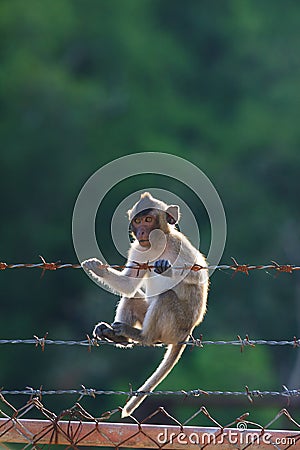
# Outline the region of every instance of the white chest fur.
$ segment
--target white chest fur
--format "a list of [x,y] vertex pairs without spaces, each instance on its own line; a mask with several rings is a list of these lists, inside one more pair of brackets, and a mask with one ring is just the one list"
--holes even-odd
[[176,237],[164,236],[162,240],[155,240],[150,248],[145,250],[141,246],[137,245],[131,250],[130,259],[137,263],[147,263],[152,266],[155,261],[162,259],[170,262],[172,268],[161,274],[155,273],[153,269],[144,273],[143,285],[147,296],[151,302],[151,297],[156,296],[168,290],[172,289],[176,291],[176,286],[186,278],[190,272],[189,268],[194,264],[200,264],[204,262],[198,260],[202,255],[192,246],[188,240],[184,238],[179,232]]

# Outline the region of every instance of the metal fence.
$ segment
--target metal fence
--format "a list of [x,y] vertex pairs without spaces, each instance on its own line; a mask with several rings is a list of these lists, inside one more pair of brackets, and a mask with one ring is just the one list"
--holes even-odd
[[[286,409],[281,410],[266,424],[261,424],[250,421],[248,412],[241,415],[228,424],[220,424],[203,405],[182,423],[161,406],[142,421],[132,416],[120,422],[119,417],[121,408],[105,412],[99,417],[93,417],[78,401],[73,406],[57,415],[45,407],[41,397],[34,396],[22,407],[17,409],[8,401],[4,395],[0,393],[0,448],[9,449],[10,443],[17,443],[22,445],[21,449],[40,449],[54,445],[67,449],[78,449],[85,447],[136,448],[177,449],[203,448],[214,449],[220,448],[231,449],[245,449],[249,447],[260,449],[279,449],[300,449],[300,426]],[[276,430],[276,422],[283,417],[288,420],[289,428],[281,431]],[[203,423],[203,415],[209,422],[211,426],[192,425],[191,422]],[[163,425],[154,424],[158,419],[167,424]],[[31,419],[32,413],[42,418],[36,419]],[[119,420],[112,423],[112,419]]]
[[[227,449],[245,449],[249,447],[260,449],[300,449],[300,425],[286,408],[280,409],[268,423],[264,424],[251,421],[248,412],[243,413],[227,424],[219,423],[214,414],[210,412],[201,403],[192,415],[182,422],[163,407],[159,407],[141,421],[132,416],[124,420],[120,419],[121,407],[111,411],[106,411],[97,417],[83,407],[82,402],[85,397],[94,397],[104,395],[125,395],[129,397],[144,394],[138,391],[108,391],[82,386],[80,389],[58,390],[47,390],[28,387],[22,390],[0,390],[0,448],[10,449],[12,443],[19,444],[18,448],[27,449],[51,448],[55,445],[68,449],[74,449],[86,447],[180,449],[199,448],[216,449],[220,447]],[[189,390],[146,392],[150,396],[163,396],[168,395],[188,397],[197,397],[199,402],[208,396],[217,398],[224,397],[246,398],[251,403],[258,398],[266,397],[286,400],[288,409],[291,402],[300,398],[300,389],[290,389],[284,385],[279,391],[265,390],[250,390],[246,385],[243,391],[204,391],[199,389]],[[291,339],[279,341],[273,340],[253,340],[247,336],[228,341],[222,340],[216,341],[204,340],[202,335],[196,339],[192,337],[186,344],[198,348],[208,345],[232,345],[243,351],[245,347],[253,348],[259,345],[300,347],[300,340],[295,336]],[[48,345],[80,346],[89,350],[102,345],[120,345],[114,343],[91,338],[80,341],[50,340],[47,334],[42,337],[35,336],[30,339],[1,339],[0,345],[32,345],[44,351]],[[235,275],[239,272],[247,275],[254,270],[278,273],[290,273],[300,270],[299,266],[288,264],[279,264],[273,261],[267,265],[238,264],[233,257],[233,264],[209,267],[210,269],[229,270]],[[37,264],[8,264],[0,261],[0,270],[27,268],[41,269],[42,276],[48,270],[52,271],[69,268],[80,269],[80,264],[47,263],[41,256],[42,262]],[[48,409],[43,402],[46,395],[78,395],[77,400],[74,405],[58,414]],[[22,407],[16,407],[10,399],[16,396],[29,397]],[[196,265],[191,267],[174,267],[179,270],[201,270],[206,268]],[[153,270],[152,266],[146,264],[133,266],[137,270]],[[277,428],[283,418],[285,419],[285,430]],[[122,270],[125,266],[110,266]],[[203,417],[209,426],[203,426]],[[164,426],[156,424],[163,422]]]

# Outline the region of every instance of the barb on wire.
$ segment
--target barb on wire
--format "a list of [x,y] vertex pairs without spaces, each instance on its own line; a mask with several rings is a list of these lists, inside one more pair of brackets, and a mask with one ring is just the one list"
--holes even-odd
[[[262,265],[240,264],[232,256],[233,264],[208,265],[207,267],[196,264],[189,266],[186,265],[182,266],[173,266],[173,269],[182,271],[187,270],[197,271],[202,270],[229,270],[233,271],[235,276],[239,272],[248,275],[250,271],[258,270],[269,271],[274,271],[278,273],[289,273],[291,274],[295,271],[300,270],[300,267],[292,264],[280,264],[275,261],[271,261],[271,264]],[[61,269],[82,269],[81,264],[64,263],[64,264],[59,261],[55,262],[48,262],[41,256],[42,263],[27,263],[9,264],[5,262],[0,262],[0,271],[8,269],[35,268],[42,269],[42,277],[46,271],[55,271]],[[146,271],[150,271],[156,267],[148,263],[138,264],[140,263],[135,263],[129,266],[125,265],[112,265],[104,264],[103,268],[113,268],[118,270],[122,270],[128,268],[136,269],[138,273],[142,270]]]
[[34,335],[35,341],[36,339],[35,346],[36,347],[40,346],[43,352],[44,352],[45,348],[46,340],[47,340],[48,332],[46,332],[44,337],[42,338],[37,337],[39,336]]
[[253,348],[255,347],[255,345],[254,341],[250,341],[249,337],[246,333],[246,335],[245,339],[242,339],[239,335],[237,336],[239,340],[240,344],[240,349],[242,353],[243,351],[245,346],[249,346]]

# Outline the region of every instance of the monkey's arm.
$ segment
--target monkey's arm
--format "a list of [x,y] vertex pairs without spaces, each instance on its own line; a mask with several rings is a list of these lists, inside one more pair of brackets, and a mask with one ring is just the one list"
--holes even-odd
[[123,294],[127,296],[133,296],[140,287],[143,282],[143,278],[145,274],[145,270],[138,271],[129,267],[134,264],[131,264],[128,260],[126,264],[127,268],[120,272],[118,270],[108,267],[110,268],[105,267],[98,259],[94,258],[86,260],[82,264],[82,266],[96,282],[99,285],[103,284],[107,284],[111,288],[119,293]]

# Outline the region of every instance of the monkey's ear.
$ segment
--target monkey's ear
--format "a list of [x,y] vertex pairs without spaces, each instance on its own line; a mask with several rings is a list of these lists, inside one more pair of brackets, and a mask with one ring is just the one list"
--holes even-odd
[[167,209],[166,211],[167,215],[167,222],[172,225],[176,224],[179,221],[180,217],[180,210],[179,206],[175,205],[170,205]]

